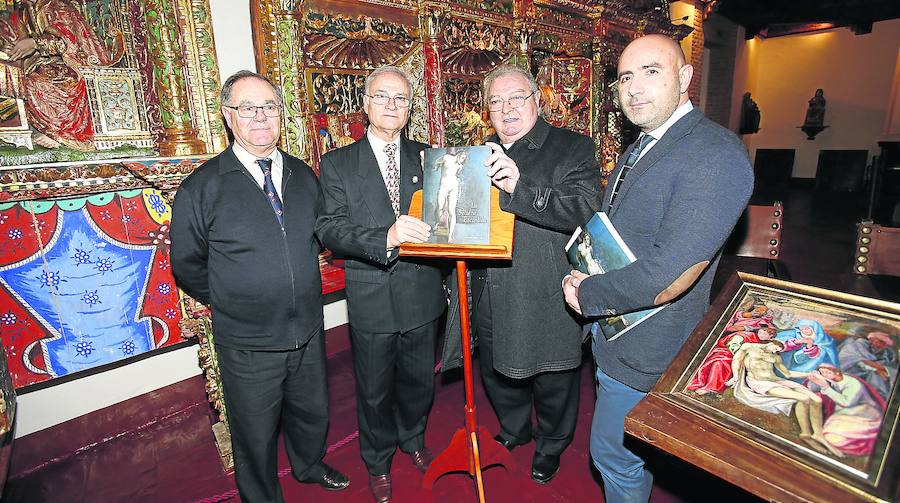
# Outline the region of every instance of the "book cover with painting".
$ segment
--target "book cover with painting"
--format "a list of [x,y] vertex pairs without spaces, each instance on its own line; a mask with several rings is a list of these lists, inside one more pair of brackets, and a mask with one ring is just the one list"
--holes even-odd
[[[582,227],[578,227],[565,248],[571,265],[576,269],[588,275],[601,274],[627,266],[636,260],[634,255],[614,227],[604,212],[598,212]],[[611,341],[619,337],[663,308],[664,306],[601,318],[596,321],[598,328],[607,341]]]
[[491,153],[490,147],[484,146],[432,148],[424,150],[422,220],[432,227],[432,235],[427,243],[478,244],[490,244],[490,232],[491,182],[484,162]]

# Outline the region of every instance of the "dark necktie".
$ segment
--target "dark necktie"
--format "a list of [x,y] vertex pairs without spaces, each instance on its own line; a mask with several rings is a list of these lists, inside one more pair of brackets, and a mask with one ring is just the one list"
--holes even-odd
[[395,216],[399,216],[400,212],[400,198],[399,175],[395,158],[395,154],[397,146],[395,143],[390,143],[384,146],[384,151],[387,156],[385,182],[391,203]]
[[639,159],[641,153],[654,138],[651,135],[642,133],[636,145],[632,150],[627,158],[619,175],[613,187],[612,195],[610,199],[609,207],[611,207],[626,176]]
[[269,200],[278,220],[279,224],[283,227],[283,206],[274,185],[271,172],[272,160],[268,158],[264,158],[256,161],[263,171],[264,179],[264,183],[263,188]]

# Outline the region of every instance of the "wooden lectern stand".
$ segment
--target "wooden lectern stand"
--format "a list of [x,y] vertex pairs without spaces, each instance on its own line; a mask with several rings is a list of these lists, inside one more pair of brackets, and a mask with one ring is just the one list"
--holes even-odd
[[[456,265],[465,389],[465,427],[456,431],[448,447],[436,457],[425,474],[422,484],[424,488],[431,489],[435,480],[446,473],[465,471],[475,479],[480,502],[486,502],[482,477],[482,468],[494,465],[502,465],[515,470],[515,463],[509,451],[493,439],[487,429],[477,425],[471,353],[466,259],[512,259],[513,230],[515,218],[513,214],[501,210],[499,206],[499,189],[491,187],[490,244],[482,245],[436,244],[423,243],[419,244],[405,243],[401,245],[400,255],[410,257],[436,257],[457,259]],[[408,214],[422,218],[422,194],[419,190],[413,196]]]

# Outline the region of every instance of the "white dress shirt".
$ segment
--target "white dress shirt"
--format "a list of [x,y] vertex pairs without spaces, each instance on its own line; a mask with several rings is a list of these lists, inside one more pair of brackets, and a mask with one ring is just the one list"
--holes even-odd
[[677,121],[683,117],[693,109],[692,103],[688,100],[687,102],[679,106],[665,122],[657,128],[647,133],[653,137],[653,139],[641,152],[638,158],[638,161],[652,149],[659,140]]
[[[367,132],[367,138],[372,148],[380,170],[383,179],[386,186],[387,174],[387,155],[384,150],[385,146],[389,143],[378,137],[369,129]],[[400,173],[400,146],[399,135],[392,143],[396,145],[394,155],[395,164],[398,174]]]
[[272,178],[275,189],[279,197],[283,203],[284,199],[282,192],[283,171],[283,158],[279,150],[276,148],[269,154],[263,157],[258,157],[250,153],[238,144],[233,142],[232,149],[238,159],[249,172],[260,188],[264,189],[264,177],[262,169],[256,161],[263,158],[268,158],[272,160]]

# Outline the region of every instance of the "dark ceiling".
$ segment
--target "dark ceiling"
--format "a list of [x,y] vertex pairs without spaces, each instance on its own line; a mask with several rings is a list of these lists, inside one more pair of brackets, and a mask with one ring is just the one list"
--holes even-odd
[[720,0],[714,8],[717,13],[730,20],[745,27],[748,39],[758,34],[771,36],[808,31],[802,26],[820,23],[830,23],[835,26],[848,27],[858,34],[870,33],[873,22],[900,18],[900,1],[896,0]]

